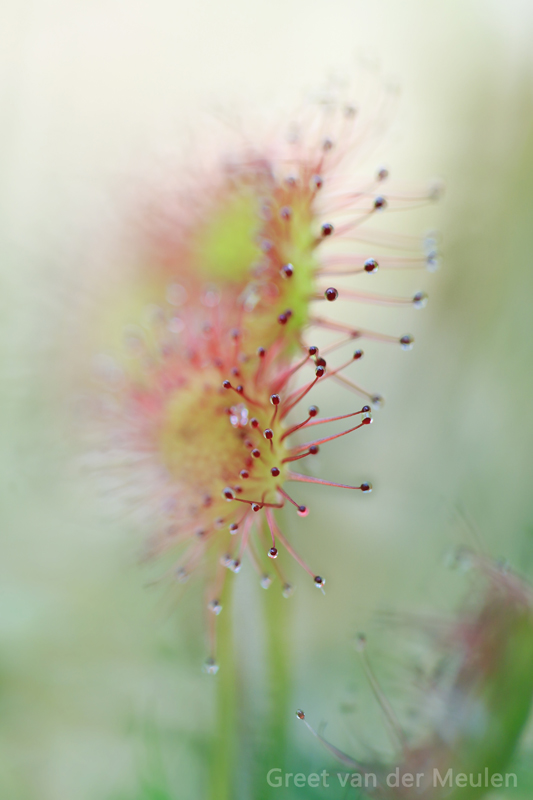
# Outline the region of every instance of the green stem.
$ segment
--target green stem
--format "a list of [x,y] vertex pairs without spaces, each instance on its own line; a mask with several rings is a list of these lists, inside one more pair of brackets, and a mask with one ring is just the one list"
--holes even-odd
[[291,601],[283,597],[279,586],[275,583],[265,595],[264,600],[266,647],[269,670],[270,700],[270,711],[268,725],[270,746],[267,752],[268,763],[267,768],[278,767],[283,770],[287,752],[287,730],[291,715],[289,707],[291,685],[289,663],[290,654],[289,639],[289,624],[292,610]]
[[232,618],[233,614],[232,603],[234,576],[227,576],[231,579],[226,580],[221,600],[223,610],[217,621],[217,662],[219,670],[216,676],[216,731],[211,759],[209,797],[213,800],[233,800],[232,786],[235,773],[235,761],[237,730],[237,688],[236,683],[237,673],[236,668]]
[[[247,694],[239,689],[239,673],[233,636],[232,609],[233,578],[226,581],[222,599],[223,610],[217,621],[217,660],[219,670],[216,676],[216,731],[211,758],[209,800],[236,800],[237,782],[236,778],[239,730],[244,710],[242,706]],[[289,653],[288,641],[289,637],[288,619],[291,604],[283,596],[277,583],[267,592],[263,592],[265,650],[268,668],[268,687],[269,699],[267,717],[264,724],[268,746],[253,759],[258,772],[255,777],[263,786],[266,773],[270,767],[284,768],[287,746],[287,727],[291,716],[289,707],[290,685],[288,661]]]

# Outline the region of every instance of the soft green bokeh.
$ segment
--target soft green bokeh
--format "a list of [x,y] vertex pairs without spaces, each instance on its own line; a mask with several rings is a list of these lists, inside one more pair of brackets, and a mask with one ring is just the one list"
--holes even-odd
[[[529,400],[533,391],[533,226],[532,13],[527,3],[472,0],[363,3],[359,0],[307,4],[300,0],[187,4],[168,0],[96,3],[45,0],[38,4],[7,2],[0,46],[4,68],[0,79],[1,259],[2,552],[0,619],[0,796],[9,800],[169,800],[205,797],[215,718],[215,681],[199,669],[204,653],[201,587],[193,587],[178,605],[172,591],[146,585],[150,576],[136,565],[145,530],[143,518],[115,519],[94,495],[91,481],[72,470],[73,440],[65,423],[61,337],[69,334],[57,326],[66,308],[72,318],[91,302],[81,290],[86,251],[100,247],[100,231],[113,224],[124,198],[143,192],[134,169],[185,149],[201,108],[262,106],[266,117],[281,101],[298,102],[303,89],[318,85],[330,70],[350,71],[354,52],[378,59],[403,87],[397,117],[366,168],[386,162],[400,183],[416,183],[440,174],[448,189],[441,207],[398,216],[386,224],[413,233],[432,226],[442,229],[443,269],[435,275],[375,276],[371,290],[404,294],[424,288],[432,297],[426,311],[359,308],[360,324],[392,333],[413,332],[417,343],[411,353],[368,342],[358,379],[387,398],[371,429],[321,450],[318,473],[346,483],[370,478],[376,490],[368,497],[298,487],[298,497],[313,509],[307,520],[285,515],[292,541],[328,580],[325,598],[291,567],[298,591],[272,614],[250,568],[239,574],[234,597],[238,685],[236,798],[337,796],[317,789],[267,790],[265,774],[282,741],[287,771],[306,773],[336,766],[292,715],[301,706],[316,725],[327,721],[327,738],[355,755],[371,745],[384,747],[383,724],[352,647],[355,631],[367,629],[370,653],[392,703],[406,690],[401,641],[374,621],[377,609],[446,611],[469,586],[464,577],[445,569],[445,557],[457,544],[472,543],[461,509],[473,520],[488,554],[506,558],[523,574],[533,576],[532,419]],[[518,799],[532,796],[531,738],[526,738],[516,766],[520,788],[497,796]],[[321,411],[341,414],[354,409],[352,396],[330,388],[316,391]],[[265,646],[264,619],[271,623],[270,641],[286,651],[290,679],[271,680],[284,660]],[[113,484],[103,477],[103,489],[113,496]]]

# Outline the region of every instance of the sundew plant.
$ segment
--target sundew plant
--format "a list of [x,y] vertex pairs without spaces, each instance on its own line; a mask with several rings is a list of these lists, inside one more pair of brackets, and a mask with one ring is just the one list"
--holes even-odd
[[[293,589],[284,571],[290,555],[323,593],[326,580],[318,565],[311,567],[292,545],[290,533],[278,520],[277,510],[289,504],[301,518],[312,510],[298,500],[299,482],[324,487],[323,502],[334,502],[333,488],[369,494],[373,486],[364,478],[354,486],[306,473],[306,462],[339,438],[353,433],[361,436],[372,421],[372,409],[381,405],[383,398],[357,382],[357,364],[364,358],[364,341],[375,340],[403,351],[412,349],[413,337],[406,332],[393,336],[357,325],[358,303],[422,308],[428,299],[422,290],[405,297],[392,297],[366,288],[380,270],[435,270],[438,259],[435,237],[409,240],[364,227],[373,218],[437,199],[440,187],[432,186],[425,193],[388,191],[389,169],[380,166],[369,177],[354,175],[352,164],[361,138],[371,135],[354,107],[331,94],[280,139],[256,146],[244,140],[232,154],[221,154],[219,169],[197,187],[198,197],[176,195],[170,209],[152,210],[141,278],[154,284],[161,297],[141,310],[142,319],[127,318],[121,347],[96,356],[96,378],[100,389],[96,421],[102,433],[103,467],[121,468],[135,479],[153,514],[147,555],[160,558],[168,580],[183,583],[197,576],[205,582],[208,638],[207,672],[217,673],[216,621],[234,578],[247,558],[262,587],[289,596]],[[336,382],[354,395],[353,411],[324,417],[313,402],[314,386]],[[103,323],[116,330],[115,310],[123,323],[125,310],[111,307]],[[327,344],[315,344],[323,331],[335,334]]]

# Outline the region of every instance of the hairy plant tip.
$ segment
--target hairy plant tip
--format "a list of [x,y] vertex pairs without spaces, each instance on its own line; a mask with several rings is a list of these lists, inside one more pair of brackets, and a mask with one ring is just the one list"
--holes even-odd
[[[387,336],[314,312],[317,303],[331,309],[346,301],[423,306],[427,298],[422,291],[407,299],[384,297],[331,285],[333,275],[355,275],[364,281],[379,268],[423,268],[425,260],[408,252],[420,245],[414,240],[360,232],[363,223],[388,209],[408,207],[421,201],[422,197],[382,192],[389,172],[381,167],[370,180],[346,183],[347,165],[368,133],[351,106],[331,102],[320,106],[284,140],[252,148],[248,144],[223,167],[198,180],[195,193],[183,192],[152,214],[143,254],[149,253],[149,290],[139,317],[134,316],[144,289],[136,284],[133,303],[121,297],[114,315],[112,299],[100,322],[115,350],[98,358],[95,366],[103,389],[100,410],[107,465],[115,459],[119,470],[125,466],[135,478],[135,500],[158,523],[147,554],[181,553],[167,572],[183,583],[195,570],[207,572],[211,659],[215,659],[214,623],[221,610],[222,587],[229,573],[239,573],[246,553],[267,589],[275,572],[287,597],[293,591],[282,570],[283,550],[293,556],[323,593],[326,579],[306,564],[280,530],[275,510],[289,503],[302,518],[309,510],[286,490],[287,482],[311,483],[371,493],[371,483],[340,484],[297,472],[297,462],[316,455],[323,445],[371,424],[371,405],[377,407],[383,400],[343,374],[364,356],[359,346],[335,365],[329,355],[364,338],[399,344],[402,349],[411,349],[412,336]],[[300,410],[318,382],[338,382],[362,397],[349,414],[320,417],[316,405]],[[352,251],[356,241],[402,249],[400,258]],[[321,348],[305,341],[310,332],[339,332],[341,337]],[[342,420],[348,426],[322,435],[310,429]]]
[[[366,654],[366,639],[362,634],[357,638],[356,646],[372,690],[379,703],[397,755],[395,760],[367,763],[354,759],[328,742],[310,726],[301,710],[296,715],[333,755],[353,773],[341,776],[347,785],[362,787],[369,796],[401,798],[413,795],[430,800],[445,798],[469,800],[483,796],[489,789],[516,784],[515,773],[506,773],[529,715],[533,694],[533,597],[530,587],[517,576],[484,558],[470,554],[470,563],[484,576],[484,589],[478,593],[473,592],[469,604],[460,611],[454,620],[418,619],[422,632],[431,639],[433,668],[419,687],[424,668],[417,669],[417,717],[426,716],[423,733],[407,735],[384,692]],[[403,620],[404,624],[412,625],[412,620]],[[401,625],[401,617],[394,622]]]

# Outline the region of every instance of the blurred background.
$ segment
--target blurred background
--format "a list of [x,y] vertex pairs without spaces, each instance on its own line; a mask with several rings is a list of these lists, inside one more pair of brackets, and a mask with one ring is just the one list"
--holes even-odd
[[[446,611],[469,588],[464,577],[446,569],[447,554],[470,541],[474,526],[487,552],[533,578],[533,420],[530,410],[533,387],[533,55],[533,6],[526,0],[374,0],[217,2],[27,0],[3,3],[0,37],[0,237],[2,549],[0,564],[0,795],[7,800],[162,800],[205,797],[205,770],[212,756],[214,681],[199,669],[204,653],[198,590],[193,587],[179,608],[149,588],[136,559],[143,530],[109,515],[71,464],[74,447],[64,427],[65,407],[51,377],[57,375],[61,314],[71,302],[87,248],[96,247],[140,170],[179,151],[210,112],[225,108],[277,110],[280,103],[295,103],[333,72],[352,76],[362,58],[399,84],[402,92],[394,120],[364,172],[384,162],[405,185],[442,177],[447,191],[440,205],[385,220],[385,227],[414,234],[434,227],[442,232],[442,269],[434,275],[404,273],[399,282],[379,273],[372,288],[383,292],[427,290],[431,300],[425,311],[362,308],[361,319],[380,331],[416,336],[412,353],[369,343],[360,381],[387,398],[368,434],[344,439],[320,453],[319,473],[337,481],[372,480],[375,491],[367,498],[335,491],[298,493],[313,509],[308,520],[286,518],[294,542],[328,579],[325,598],[292,570],[298,589],[287,604],[286,629],[290,675],[286,754],[291,771],[319,771],[333,763],[292,714],[300,705],[315,724],[327,723],[327,738],[354,754],[367,744],[379,744],[382,719],[371,699],[352,643],[357,630],[367,630],[371,657],[383,667],[391,702],[406,676],[399,653],[374,620],[379,609]],[[266,697],[260,625],[265,605],[249,568],[238,579],[235,618],[240,669],[238,770],[235,798],[282,796],[265,785],[269,743],[262,736]],[[526,738],[516,764],[522,778],[513,798],[531,796],[530,739]],[[354,403],[342,389],[316,396],[323,412],[348,413]]]

